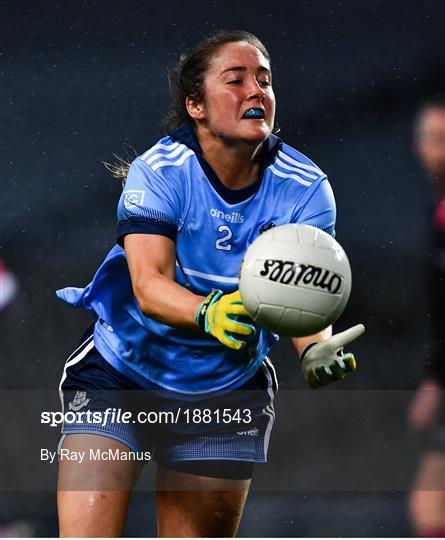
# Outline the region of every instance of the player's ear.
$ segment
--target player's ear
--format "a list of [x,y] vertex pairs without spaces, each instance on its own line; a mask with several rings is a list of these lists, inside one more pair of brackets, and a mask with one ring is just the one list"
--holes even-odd
[[187,111],[190,116],[193,120],[203,120],[205,116],[204,113],[204,105],[202,101],[199,101],[195,98],[187,95],[185,103]]

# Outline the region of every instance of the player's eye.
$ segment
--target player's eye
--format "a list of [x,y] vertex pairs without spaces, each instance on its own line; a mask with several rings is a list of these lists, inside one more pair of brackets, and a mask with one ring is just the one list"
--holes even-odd
[[271,82],[269,80],[265,79],[263,80],[259,80],[258,83],[261,87],[267,87],[271,86]]
[[237,85],[242,84],[243,81],[240,79],[236,79],[228,81],[228,84],[232,84]]

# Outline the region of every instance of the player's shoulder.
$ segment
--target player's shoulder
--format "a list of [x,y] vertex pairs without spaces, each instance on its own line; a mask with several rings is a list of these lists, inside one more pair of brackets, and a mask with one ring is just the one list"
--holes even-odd
[[327,177],[319,166],[304,154],[287,144],[282,142],[279,148],[274,161],[270,168],[272,173],[277,177],[282,179],[296,181],[299,185],[308,187]]
[[148,168],[158,174],[163,174],[167,170],[174,173],[179,172],[180,168],[185,162],[189,158],[195,154],[193,150],[186,145],[176,140],[171,136],[166,136],[157,141],[157,142],[133,161],[132,166],[139,167]]

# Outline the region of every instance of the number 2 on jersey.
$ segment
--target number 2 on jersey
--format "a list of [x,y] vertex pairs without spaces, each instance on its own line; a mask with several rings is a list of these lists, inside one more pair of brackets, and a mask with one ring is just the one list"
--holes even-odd
[[221,233],[225,233],[223,237],[218,238],[215,245],[216,249],[227,251],[229,251],[232,249],[232,245],[226,242],[232,238],[233,234],[230,228],[226,225],[222,225],[218,227],[217,231]]

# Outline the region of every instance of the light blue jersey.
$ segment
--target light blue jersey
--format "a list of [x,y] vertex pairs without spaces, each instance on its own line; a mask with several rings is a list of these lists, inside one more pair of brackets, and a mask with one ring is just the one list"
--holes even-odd
[[[290,223],[307,223],[334,235],[336,209],[332,191],[325,174],[305,156],[271,135],[267,141],[259,181],[241,190],[229,190],[221,182],[205,160],[193,131],[189,126],[183,126],[169,136],[162,139],[132,163],[118,207],[118,243],[122,244],[124,235],[135,233],[161,234],[176,242],[176,281],[196,294],[206,295],[216,288],[228,293],[237,289],[240,264],[247,248],[263,231],[273,226]],[[235,389],[254,375],[278,337],[261,327],[243,350],[237,351],[227,348],[214,338],[197,330],[172,327],[145,316],[141,311],[133,293],[124,250],[116,244],[99,268],[91,283],[84,288],[68,288],[58,291],[58,296],[70,304],[92,311],[96,319],[94,338],[96,347],[106,360],[120,372],[144,388],[155,386],[184,393],[200,395]]]

